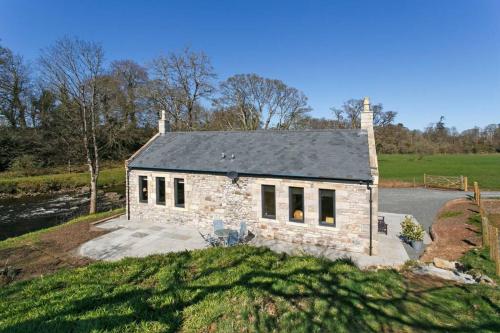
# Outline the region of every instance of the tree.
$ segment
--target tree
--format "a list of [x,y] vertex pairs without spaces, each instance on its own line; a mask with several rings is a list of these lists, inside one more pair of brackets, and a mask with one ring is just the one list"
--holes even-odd
[[199,118],[200,104],[202,100],[211,98],[214,92],[213,81],[216,77],[209,59],[203,52],[197,53],[193,52],[187,47],[182,53],[171,53],[165,56],[161,56],[153,60],[151,68],[153,78],[149,87],[149,96],[154,108],[158,111],[162,109],[166,111],[175,128],[185,128],[191,130],[197,127]]
[[124,122],[124,126],[129,124],[133,127],[137,127],[137,114],[139,105],[141,98],[141,88],[145,86],[148,80],[147,70],[137,63],[131,60],[121,60],[111,62],[111,75],[117,84],[116,88],[120,93],[119,106],[123,112]]
[[[363,110],[363,99],[351,99],[343,103],[341,108],[332,107],[331,109],[334,115],[337,128],[359,128],[361,123],[361,113]],[[383,106],[381,103],[372,105],[372,109],[374,116],[374,126],[379,127],[384,127],[392,124],[397,116],[397,112],[391,111],[383,111]]]
[[23,128],[27,128],[26,115],[30,101],[30,73],[29,68],[24,62],[21,56],[13,54],[11,50],[0,46],[0,114],[5,117],[12,127],[16,128],[18,127]]
[[59,98],[64,102],[66,97],[70,99],[66,101],[68,113],[68,126],[76,126],[74,134],[80,137],[90,174],[90,213],[96,213],[97,197],[97,185],[100,169],[99,143],[97,139],[101,104],[99,100],[101,92],[101,86],[100,77],[103,73],[103,60],[104,56],[102,48],[98,44],[81,40],[76,38],[64,38],[57,41],[50,47],[42,51],[40,62],[43,77],[46,83],[51,87],[53,92],[57,94],[65,93]]
[[239,122],[239,127],[244,130],[254,130],[259,128],[268,129],[273,127],[279,129],[289,129],[297,125],[311,109],[307,103],[307,97],[297,89],[288,86],[280,80],[264,78],[254,74],[237,74],[229,78],[220,84],[219,92],[220,96],[215,102],[215,105],[222,109],[229,110],[238,114]]

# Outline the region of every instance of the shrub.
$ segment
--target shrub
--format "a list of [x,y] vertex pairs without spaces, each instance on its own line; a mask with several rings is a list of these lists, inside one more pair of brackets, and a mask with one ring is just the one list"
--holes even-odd
[[11,171],[19,172],[24,175],[31,175],[32,171],[38,167],[39,165],[34,156],[32,155],[26,154],[15,158],[11,164],[10,168],[8,169]]
[[414,219],[410,216],[405,216],[405,217],[401,223],[402,231],[401,233],[404,238],[410,241],[422,241],[424,236],[424,230],[422,226],[414,221]]

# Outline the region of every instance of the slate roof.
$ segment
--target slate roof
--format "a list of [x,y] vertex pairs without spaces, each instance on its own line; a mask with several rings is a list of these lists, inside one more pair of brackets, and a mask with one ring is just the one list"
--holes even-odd
[[[368,139],[366,131],[358,129],[356,130],[314,130],[292,131],[239,131],[211,132],[207,131],[187,132],[170,132],[160,135],[134,157],[129,164],[130,168],[167,170],[171,171],[224,173],[235,171],[242,175],[252,175],[306,178],[319,178],[335,180],[371,180],[369,161]],[[226,158],[221,158],[223,152]],[[234,153],[234,159],[230,158]]]

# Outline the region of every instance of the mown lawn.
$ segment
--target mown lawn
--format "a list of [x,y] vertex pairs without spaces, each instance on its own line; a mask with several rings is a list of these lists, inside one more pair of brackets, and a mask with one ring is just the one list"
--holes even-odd
[[214,331],[221,332],[347,332],[388,331],[449,331],[498,332],[500,328],[500,290],[480,285],[454,285],[418,277],[406,277],[392,270],[373,272],[360,271],[345,260],[331,262],[309,257],[293,257],[277,254],[265,249],[245,246],[217,248],[137,259],[127,259],[114,263],[97,263],[77,269],[61,271],[53,275],[13,284],[0,289],[0,332],[87,332],[91,331],[136,332]]
[[423,183],[423,174],[451,176],[458,176],[463,175],[468,177],[469,184],[472,185],[473,181],[477,181],[481,188],[500,190],[500,154],[465,154],[443,155],[429,155],[425,156],[411,155],[398,155],[400,154],[388,155],[379,155],[379,164],[381,181],[395,180],[413,183],[415,178],[417,185]]
[[[9,195],[36,194],[44,194],[50,192],[62,190],[74,190],[89,185],[90,180],[88,171],[78,173],[63,173],[32,176],[27,176],[15,177],[9,176],[9,172],[4,174],[0,173],[0,194]],[[101,171],[98,181],[98,187],[104,187],[125,184],[125,171],[124,167],[114,167],[109,169],[105,169]]]

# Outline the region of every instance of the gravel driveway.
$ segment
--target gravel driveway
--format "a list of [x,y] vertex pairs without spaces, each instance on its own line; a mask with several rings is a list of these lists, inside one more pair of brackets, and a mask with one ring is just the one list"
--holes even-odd
[[[468,194],[472,196],[472,192],[436,190],[420,188],[379,188],[379,212],[407,214],[413,215],[419,223],[423,226],[426,231],[429,231],[429,227],[433,224],[435,218],[440,208],[449,200],[460,198],[466,198]],[[414,253],[411,247],[404,244],[411,258],[417,258],[420,253]],[[482,197],[495,196],[500,196],[500,192],[483,192]]]

